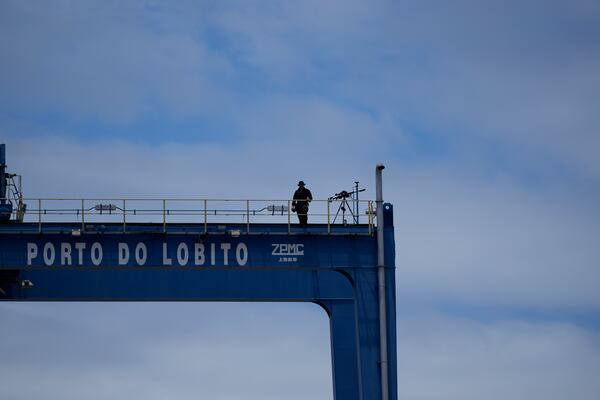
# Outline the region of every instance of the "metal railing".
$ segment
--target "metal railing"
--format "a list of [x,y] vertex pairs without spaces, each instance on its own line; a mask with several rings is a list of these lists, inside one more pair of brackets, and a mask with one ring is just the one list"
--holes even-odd
[[373,200],[311,200],[308,214],[309,226],[304,229],[299,228],[291,199],[277,200],[251,199],[206,199],[104,198],[24,198],[22,208],[13,207],[10,218],[13,227],[17,220],[29,225],[36,224],[38,233],[42,233],[48,223],[64,223],[77,224],[81,233],[93,231],[101,224],[109,224],[113,232],[118,224],[119,232],[128,233],[138,232],[141,225],[148,224],[159,226],[164,233],[173,232],[177,225],[186,226],[186,231],[192,233],[210,233],[211,225],[216,224],[236,228],[239,234],[265,234],[270,232],[264,228],[267,224],[277,224],[284,227],[283,233],[289,234],[308,229],[312,232],[327,234],[347,233],[372,234],[374,229],[375,209]]

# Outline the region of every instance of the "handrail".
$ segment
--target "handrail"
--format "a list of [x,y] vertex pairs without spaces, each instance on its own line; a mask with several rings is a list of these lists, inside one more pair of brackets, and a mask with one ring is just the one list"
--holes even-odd
[[[128,201],[161,201],[165,200],[169,201],[201,201],[206,200],[210,202],[218,201],[227,202],[244,202],[248,200],[252,202],[283,202],[292,201],[295,199],[283,198],[249,198],[198,198],[194,197],[188,198],[168,198],[162,197],[158,198],[150,197],[22,197],[23,201],[41,200],[46,201],[79,201],[83,200],[88,201],[110,201],[122,200],[124,199]],[[311,202],[338,202],[341,200],[325,199],[312,199]],[[359,203],[365,203],[372,200],[366,200],[360,199]],[[0,198],[0,201],[5,200],[11,200],[8,198]],[[347,202],[354,202],[351,199]]]
[[[120,225],[120,232],[126,233],[141,223],[158,223],[163,233],[172,232],[166,225],[175,223],[200,225],[202,228],[200,233],[209,233],[215,224],[235,224],[240,226],[242,232],[249,234],[256,232],[251,227],[266,223],[285,224],[287,233],[291,234],[303,228],[296,225],[291,199],[252,199],[160,198],[112,198],[108,197],[92,198],[59,198],[44,197],[40,198],[22,198],[24,206],[21,210],[12,209],[11,218],[15,223],[17,212],[23,213],[25,223],[37,222],[37,233],[42,233],[46,224],[53,222],[71,223],[76,222],[80,224],[79,232],[84,233],[98,224],[113,223]],[[310,204],[309,217],[309,228],[321,226],[323,234],[336,234],[342,232],[339,227],[356,226],[351,232],[360,231],[363,226],[364,234],[373,235],[374,209],[372,200],[336,199],[313,199]],[[356,213],[356,203],[362,215],[366,215],[367,224],[358,224],[359,219]],[[5,230],[0,222],[0,233]],[[209,230],[209,218],[212,224]]]

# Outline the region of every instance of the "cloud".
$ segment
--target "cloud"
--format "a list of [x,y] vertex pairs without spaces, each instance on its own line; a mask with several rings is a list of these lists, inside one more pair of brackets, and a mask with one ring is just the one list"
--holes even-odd
[[33,3],[24,6],[9,2],[4,4],[3,32],[0,48],[4,61],[4,73],[0,83],[3,88],[2,103],[6,109],[18,114],[23,110],[43,115],[60,115],[76,120],[89,119],[106,123],[125,124],[155,113],[157,109],[180,118],[213,113],[216,109],[215,104],[226,100],[212,82],[215,75],[227,76],[231,69],[227,61],[206,47],[205,41],[197,40],[193,32],[173,29],[166,15],[164,23],[159,24],[161,13],[130,4],[122,5],[111,2],[83,5],[74,1],[61,4]]
[[450,398],[473,399],[527,399],[534,398],[561,399],[574,397],[580,399],[595,399],[600,391],[600,385],[596,378],[600,365],[600,338],[597,332],[592,332],[567,324],[538,324],[520,321],[504,321],[492,324],[484,324],[458,318],[451,318],[438,314],[421,314],[401,319],[398,354],[399,370],[399,398],[439,399]]
[[[206,137],[210,128],[226,137],[242,132],[259,117],[268,122],[269,107],[284,98],[290,106],[307,98],[345,110],[359,111],[387,124],[357,135],[364,141],[373,139],[392,143],[409,133],[423,142],[438,142],[447,150],[445,157],[466,159],[480,153],[478,164],[518,174],[532,170],[544,176],[557,170],[597,181],[600,169],[594,150],[598,147],[596,94],[600,84],[595,73],[599,66],[596,18],[600,12],[594,2],[581,0],[565,6],[557,2],[509,3],[490,7],[463,0],[451,6],[433,0],[414,6],[381,1],[367,6],[359,2],[287,3],[273,7],[260,2],[220,5],[185,2],[173,6],[160,2],[82,4],[66,2],[58,6],[42,3],[4,3],[0,52],[5,60],[0,101],[10,118],[33,113],[37,119],[73,124],[83,137],[95,125],[103,125],[117,137],[149,137],[152,124],[186,122],[187,136]],[[428,154],[431,148],[400,140],[414,153]],[[165,141],[183,134],[166,130],[151,134]],[[253,119],[248,112],[259,111]]]
[[[149,399],[180,398],[258,399],[301,398],[329,399],[332,395],[328,318],[318,306],[302,304],[267,304],[137,303],[114,304],[110,303],[38,303],[1,305],[3,325],[1,346],[4,362],[0,365],[3,397],[19,399],[42,397],[52,399],[107,398],[124,399],[141,396]],[[34,376],[36,385],[29,384]]]
[[[598,3],[583,0],[568,3],[535,1],[486,4],[468,1],[409,4],[392,2],[264,3],[130,2],[79,3],[3,2],[0,14],[0,54],[4,60],[0,77],[0,142],[7,143],[9,170],[25,175],[25,196],[287,198],[300,178],[306,181],[317,198],[323,199],[359,181],[368,189],[363,198],[374,198],[373,166],[384,161],[384,197],[395,205],[398,296],[404,313],[415,308],[453,309],[468,315],[486,310],[487,324],[434,315],[428,318],[400,315],[400,389],[405,397],[505,397],[590,398],[599,391],[593,373],[599,371],[597,333],[567,324],[508,321],[497,310],[507,308],[528,312],[596,315],[600,302],[597,289],[599,175],[598,145]],[[77,372],[82,387],[110,381],[96,390],[104,397],[176,393],[184,397],[198,390],[188,370],[197,368],[192,358],[208,358],[223,368],[217,349],[260,359],[260,340],[206,343],[186,335],[164,345],[153,340],[172,337],[150,322],[126,338],[111,329],[128,323],[99,307],[82,336],[109,338],[123,357],[105,359],[94,353],[94,364]],[[49,359],[59,357],[50,344],[37,346],[47,331],[68,331],[78,323],[51,319],[60,307],[33,321],[13,318],[21,332],[30,332],[28,346],[48,358],[39,370],[9,347],[12,360],[23,367],[0,373],[12,384],[10,398],[19,398],[22,378],[34,371],[53,388],[73,372],[49,367]],[[276,394],[261,391],[270,385],[250,361],[240,361],[241,371],[231,373],[262,399]],[[276,330],[281,336],[271,340],[283,355],[288,346],[313,355],[306,341],[292,332]],[[63,355],[72,346],[86,356],[96,349],[72,336],[53,339],[65,360],[82,360]],[[201,368],[208,391],[219,392],[224,384],[209,366]],[[66,397],[79,398],[88,393],[73,385]],[[161,369],[162,363],[183,366],[183,373]],[[220,335],[238,329],[232,323],[223,322]],[[322,388],[323,375],[306,378]],[[291,383],[304,397],[303,384]],[[244,395],[232,387],[230,397]],[[259,318],[271,330],[279,327]],[[262,356],[275,363],[276,355]],[[172,326],[183,323],[180,314]],[[291,376],[299,372],[290,364]],[[114,359],[120,367],[107,366]]]
[[[42,394],[47,399],[106,398],[123,399],[141,395],[148,399],[209,397],[226,399],[303,398],[329,399],[332,395],[327,318],[318,307],[310,305],[166,303],[69,303],[1,304],[3,329],[0,335],[4,362],[0,366],[2,384],[0,391],[7,398],[37,398]],[[420,311],[400,314],[398,328],[398,380],[399,398],[441,399],[450,398],[528,399],[532,397],[595,399],[600,388],[596,378],[600,359],[600,338],[596,332],[568,324],[531,322],[512,320],[484,323],[437,313]],[[36,385],[29,384],[32,378],[36,378]]]
[[[571,2],[566,8],[563,3],[534,1],[491,5],[466,1],[455,3],[450,6],[433,1],[415,7],[397,6],[378,32],[395,39],[381,42],[391,53],[392,62],[382,61],[375,66],[378,72],[371,80],[350,80],[346,92],[350,95],[360,93],[375,109],[385,110],[406,120],[408,114],[411,123],[425,130],[439,132],[456,146],[452,150],[463,155],[473,152],[480,152],[497,163],[497,151],[502,148],[508,163],[518,163],[522,169],[540,168],[547,171],[549,161],[582,176],[598,178],[600,165],[593,151],[599,144],[596,95],[600,82],[594,72],[600,65],[598,42],[600,31],[596,23],[600,10],[592,1]],[[480,141],[478,146],[465,146],[464,142]],[[381,47],[371,52],[383,53]]]
[[502,178],[494,181],[436,170],[429,175],[422,170],[411,173],[391,169],[389,181],[402,183],[387,190],[387,195],[395,204],[398,278],[399,292],[410,298],[437,298],[439,303],[458,301],[469,304],[531,307],[544,309],[563,308],[597,309],[600,305],[600,299],[593,283],[598,279],[597,265],[599,244],[595,232],[600,222],[594,206],[596,197],[585,194],[570,186],[528,188]]

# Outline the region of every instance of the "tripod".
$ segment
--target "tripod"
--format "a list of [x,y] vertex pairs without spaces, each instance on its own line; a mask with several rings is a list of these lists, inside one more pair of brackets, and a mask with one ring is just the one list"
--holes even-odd
[[[338,193],[331,197],[329,197],[328,201],[331,202],[334,200],[341,200],[340,204],[338,208],[332,223],[335,223],[341,211],[342,215],[343,224],[346,225],[348,223],[345,215],[347,210],[348,210],[355,224],[358,224],[359,220],[359,213],[358,194],[366,189],[359,189],[358,185],[359,181],[355,181],[355,190],[350,192],[344,190]],[[348,201],[348,198],[352,198],[356,205],[351,206]],[[352,197],[355,195],[355,198]]]
[[[342,194],[343,195],[336,199],[340,199],[341,201],[334,218],[332,223],[335,223],[341,211],[342,215],[342,220],[344,225],[347,225],[347,220],[345,215],[347,210],[348,210],[353,220],[355,220],[355,216],[353,211],[352,208],[348,202],[348,198],[350,197],[350,194],[346,193],[342,193]],[[337,198],[330,198],[329,201],[333,201]]]

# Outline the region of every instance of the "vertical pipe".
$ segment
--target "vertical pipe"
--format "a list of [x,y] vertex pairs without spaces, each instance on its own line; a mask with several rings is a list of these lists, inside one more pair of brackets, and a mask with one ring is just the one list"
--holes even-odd
[[82,234],[85,230],[85,218],[84,199],[81,199],[82,222]]
[[378,276],[379,317],[380,327],[380,350],[381,378],[382,400],[388,400],[389,396],[388,377],[387,339],[386,300],[385,270],[384,247],[384,228],[383,205],[382,182],[382,172],[385,167],[382,163],[376,166],[376,206],[377,228],[378,262],[377,260]]

